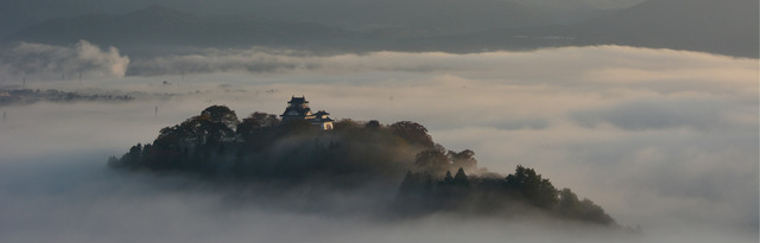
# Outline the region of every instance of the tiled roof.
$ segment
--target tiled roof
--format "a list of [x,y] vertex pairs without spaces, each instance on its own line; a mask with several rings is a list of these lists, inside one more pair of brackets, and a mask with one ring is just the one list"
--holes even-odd
[[305,96],[299,97],[292,96],[291,100],[287,102],[290,103],[309,103],[309,102],[305,100]]

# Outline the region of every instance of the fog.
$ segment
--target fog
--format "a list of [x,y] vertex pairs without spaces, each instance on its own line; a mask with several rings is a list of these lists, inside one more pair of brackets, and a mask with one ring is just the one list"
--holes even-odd
[[[126,103],[43,103],[0,107],[7,115],[0,128],[0,242],[251,242],[285,242],[306,241],[329,242],[552,241],[587,242],[757,242],[759,221],[758,150],[758,60],[736,58],[693,52],[613,46],[546,49],[533,52],[490,52],[474,54],[379,52],[361,54],[321,55],[263,48],[239,50],[206,49],[193,54],[129,61],[124,75],[86,75],[81,84],[73,80],[62,81],[42,76],[26,84],[29,88],[100,91],[119,89],[178,94],[170,99],[141,99]],[[365,212],[334,214],[301,209],[297,201],[308,197],[293,196],[291,204],[275,208],[255,202],[241,203],[233,200],[240,191],[190,177],[120,172],[106,168],[106,157],[125,153],[132,144],[152,142],[160,128],[181,122],[213,104],[226,104],[241,117],[258,110],[279,115],[292,95],[305,95],[313,109],[326,109],[333,118],[376,119],[385,124],[408,119],[426,125],[435,141],[453,150],[473,149],[480,166],[505,175],[519,164],[533,168],[559,187],[566,187],[602,206],[621,225],[642,227],[642,234],[617,233],[575,225],[549,224],[543,221],[462,219],[441,215],[400,222],[378,221]],[[98,49],[98,54],[117,58],[95,60],[107,68],[110,60],[126,60],[115,50],[104,52]],[[335,194],[334,202],[349,205],[363,199]],[[18,84],[19,75],[0,69],[7,78],[0,85]]]
[[105,51],[100,48],[86,41],[82,40],[72,46],[57,46],[22,42],[16,45],[2,49],[0,56],[0,79],[10,80],[8,79],[28,78],[32,80],[68,80],[78,79],[82,76],[93,78],[112,77],[123,77],[130,62],[129,57],[120,55],[119,50],[112,46]]

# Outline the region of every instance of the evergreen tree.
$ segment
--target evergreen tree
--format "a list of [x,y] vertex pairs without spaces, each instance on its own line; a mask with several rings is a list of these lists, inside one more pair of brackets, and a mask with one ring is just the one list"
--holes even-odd
[[447,171],[444,177],[443,182],[445,185],[449,185],[453,183],[453,179],[451,174],[450,171]]
[[463,168],[459,168],[452,181],[454,185],[461,185],[465,186],[470,184],[469,180],[466,174],[465,173]]
[[430,149],[419,152],[415,157],[415,164],[418,169],[432,173],[439,175],[445,171],[449,170],[450,164],[447,156],[442,152],[438,150],[434,149]]
[[506,185],[508,189],[519,191],[528,201],[537,206],[543,208],[548,208],[556,205],[558,201],[557,189],[550,183],[548,179],[543,179],[540,174],[536,174],[535,170],[518,165],[514,174],[511,174],[506,177]]

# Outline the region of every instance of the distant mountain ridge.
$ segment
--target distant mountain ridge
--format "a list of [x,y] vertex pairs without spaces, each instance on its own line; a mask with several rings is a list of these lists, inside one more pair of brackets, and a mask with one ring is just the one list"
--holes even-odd
[[[399,27],[431,30],[446,34],[474,32],[490,28],[505,27],[509,28],[535,26],[546,24],[545,18],[538,16],[534,10],[512,0],[383,0],[379,1],[347,0],[315,1],[299,8],[285,8],[280,14],[303,21],[318,22],[352,29],[370,26]],[[266,15],[270,18],[276,18],[277,16]],[[292,1],[282,1],[287,3]]]
[[157,5],[153,5],[144,9],[124,15],[90,15],[68,18],[52,19],[25,29],[7,37],[5,41],[24,41],[51,44],[71,44],[83,39],[96,44],[130,48],[131,47],[156,45],[173,46],[212,46],[245,47],[256,45],[282,46],[291,45],[306,45],[328,41],[352,40],[362,36],[356,33],[315,23],[295,22],[281,22],[246,19],[231,21],[224,21],[213,18],[200,17]]
[[[740,57],[759,58],[758,5],[757,0],[650,0],[630,8],[611,12],[594,19],[570,25],[552,25],[536,19],[533,12],[519,4],[509,1],[499,1],[471,8],[459,0],[420,0],[402,4],[410,9],[392,9],[372,1],[361,1],[358,5],[378,8],[366,11],[367,17],[337,9],[329,9],[329,3],[313,12],[334,11],[334,19],[322,19],[329,22],[366,17],[361,24],[371,24],[362,30],[350,30],[314,22],[292,22],[268,20],[258,15],[231,15],[199,16],[156,5],[123,15],[92,15],[48,20],[6,37],[5,41],[22,41],[64,45],[69,45],[83,39],[98,45],[115,46],[133,56],[138,48],[149,54],[170,53],[189,47],[246,48],[254,45],[345,52],[360,51],[438,51],[464,53],[492,50],[528,50],[550,47],[600,45],[608,44],[707,52]],[[290,12],[307,14],[297,19],[308,20],[312,10],[295,9]],[[478,28],[468,29],[482,22],[491,23]],[[497,16],[502,10],[505,16]],[[378,20],[379,25],[370,25]],[[447,29],[436,29],[448,25]]]
[[634,7],[622,11],[618,14],[608,16],[574,26],[573,31],[584,35],[598,43],[609,43],[649,47],[697,50],[739,56],[758,57],[759,46],[760,17],[758,16],[759,2],[755,0],[650,0]]
[[443,50],[458,52],[470,52],[490,49],[525,50],[548,47],[600,45],[623,45],[653,48],[664,48],[706,52],[741,57],[758,58],[760,54],[760,31],[758,14],[759,4],[757,0],[650,0],[637,6],[598,18],[570,25],[556,25],[525,28],[500,28],[469,34],[411,40],[399,44],[399,48],[410,50],[421,47],[426,51]]

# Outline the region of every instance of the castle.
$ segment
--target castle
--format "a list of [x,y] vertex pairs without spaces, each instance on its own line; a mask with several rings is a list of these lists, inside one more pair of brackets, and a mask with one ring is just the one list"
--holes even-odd
[[281,116],[283,121],[298,120],[306,120],[310,122],[314,126],[319,128],[323,130],[333,130],[333,120],[329,116],[330,114],[323,110],[320,110],[316,113],[312,113],[307,101],[306,101],[304,96],[300,97],[292,96],[291,100],[288,102],[288,106],[285,111]]

